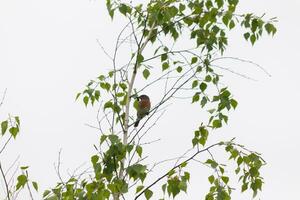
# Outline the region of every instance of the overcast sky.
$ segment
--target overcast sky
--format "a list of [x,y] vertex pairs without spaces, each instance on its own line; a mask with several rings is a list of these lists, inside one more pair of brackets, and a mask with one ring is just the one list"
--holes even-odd
[[[96,131],[86,126],[85,123],[95,123],[95,109],[85,107],[80,103],[74,101],[75,94],[82,90],[87,82],[109,69],[109,63],[96,41],[98,39],[106,49],[111,52],[117,33],[121,28],[122,20],[113,25],[105,9],[105,2],[100,0],[0,0],[0,97],[7,87],[5,102],[0,111],[0,120],[4,120],[8,113],[21,116],[21,132],[17,140],[8,146],[5,156],[1,157],[1,162],[8,165],[20,154],[20,165],[29,165],[30,177],[40,183],[41,191],[54,185],[57,179],[53,164],[57,159],[59,149],[62,148],[62,171],[73,170],[83,163],[87,162],[94,151],[93,146],[98,141]],[[239,103],[238,109],[230,114],[229,125],[212,136],[214,140],[221,139],[226,140],[236,137],[237,141],[261,153],[268,164],[263,171],[266,185],[259,197],[263,199],[297,199],[299,195],[299,172],[300,166],[299,151],[300,147],[299,126],[300,97],[299,90],[300,84],[299,73],[300,41],[299,12],[300,2],[291,0],[286,1],[272,0],[241,1],[240,10],[259,14],[267,13],[267,17],[277,16],[279,20],[276,37],[264,37],[253,47],[242,39],[240,33],[235,32],[230,35],[229,45],[227,55],[254,61],[264,67],[272,76],[268,76],[256,67],[242,63],[225,63],[226,67],[233,67],[257,80],[253,81],[229,74],[225,79]],[[153,139],[161,138],[160,142],[154,144],[154,148],[148,148],[147,153],[151,154],[153,160],[179,156],[191,146],[190,137],[193,133],[198,121],[191,120],[198,114],[187,104],[172,104],[157,126],[150,133]],[[198,166],[193,168],[192,180],[188,195],[182,195],[179,199],[201,199],[208,189],[207,178],[209,171]],[[235,199],[250,199],[249,195],[241,195],[236,191]],[[170,150],[166,152],[166,144]],[[191,117],[179,118],[186,115]]]

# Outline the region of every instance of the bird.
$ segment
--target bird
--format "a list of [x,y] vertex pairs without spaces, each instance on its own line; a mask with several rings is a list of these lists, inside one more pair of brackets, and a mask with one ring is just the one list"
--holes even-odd
[[151,107],[151,104],[149,96],[145,95],[139,95],[141,96],[137,97],[138,102],[137,111],[137,119],[135,123],[134,122],[134,127],[137,127],[138,126],[141,119],[147,115],[148,115]]

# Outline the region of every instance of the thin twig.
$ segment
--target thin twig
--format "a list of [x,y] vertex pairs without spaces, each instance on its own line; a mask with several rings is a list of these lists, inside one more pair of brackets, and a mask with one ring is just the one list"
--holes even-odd
[[57,167],[56,167],[54,162],[54,167],[58,177],[63,185],[66,185],[62,178],[60,171],[61,161],[61,155],[62,149],[60,149],[59,152],[58,156],[58,160]]
[[9,186],[8,185],[4,172],[2,168],[1,162],[0,164],[0,169],[2,176],[2,177],[4,181],[7,195],[7,199],[10,200]]
[[97,40],[96,40],[98,44],[102,50],[107,56],[110,60],[114,60],[113,59],[108,53],[105,49],[101,44],[98,38]]
[[5,143],[3,147],[1,148],[0,153],[1,154],[5,149],[8,144],[12,138],[13,137],[11,134],[10,136],[6,142]]
[[7,87],[4,91],[0,104],[0,108],[1,107],[4,101],[6,95],[7,89]]
[[5,174],[6,176],[9,172],[17,162],[19,160],[20,156],[19,154],[17,157],[6,171]]
[[214,67],[227,71],[231,73],[239,76],[246,79],[253,81],[257,81],[257,80],[248,76],[235,71],[231,69],[226,67],[222,67],[217,65],[211,65]]
[[213,59],[212,62],[215,61],[223,59],[227,59],[236,60],[242,62],[248,63],[253,65],[257,67],[263,71],[264,73],[270,77],[272,76],[265,68],[258,64],[252,61],[239,58],[235,57],[231,57],[230,56],[226,57],[221,57]]
[[197,152],[187,159],[179,164],[175,166],[166,173],[157,179],[152,183],[140,192],[134,199],[135,200],[137,199],[144,193],[154,185],[167,176],[168,176],[169,172],[170,171],[174,170],[178,168],[184,163],[186,163],[193,159],[199,154],[203,152],[207,151],[212,148],[216,146],[218,146],[222,144],[222,143],[219,142],[209,146],[210,147],[204,148],[206,149],[198,150]]
[[[30,187],[28,181],[26,183],[27,188],[29,192],[29,197],[30,195],[31,200],[34,200]],[[28,173],[26,170],[26,175],[28,179]]]

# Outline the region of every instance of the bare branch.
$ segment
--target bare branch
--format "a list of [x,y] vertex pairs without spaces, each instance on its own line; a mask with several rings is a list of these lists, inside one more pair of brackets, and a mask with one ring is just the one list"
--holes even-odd
[[7,91],[7,89],[5,89],[1,100],[0,103],[0,107],[1,107],[4,101]]
[[0,154],[5,150],[5,149],[8,144],[12,138],[13,137],[11,134],[10,136],[7,140],[2,148],[1,147]]
[[3,170],[2,167],[1,162],[0,165],[0,169],[2,177],[4,181],[7,195],[6,195],[8,200],[10,200],[10,193],[8,184]]
[[100,42],[98,38],[97,40],[96,40],[98,44],[102,50],[107,56],[110,60],[114,60],[113,59],[107,52]]
[[[34,200],[30,187],[28,181],[26,183],[27,188],[29,192],[29,197],[30,195],[31,200]],[[26,170],[26,175],[28,178],[28,173]]]
[[60,149],[58,154],[57,167],[54,162],[54,167],[56,172],[59,179],[63,185],[67,185],[66,184],[62,178],[60,171],[61,163],[61,155],[62,149]]
[[253,65],[257,67],[263,71],[267,76],[271,77],[271,74],[268,72],[267,71],[265,68],[258,64],[252,61],[239,58],[235,57],[218,57],[220,58],[216,58],[212,60],[212,62],[215,61],[225,59],[229,59],[238,61],[248,63]]
[[224,70],[239,76],[246,79],[253,81],[257,81],[257,80],[252,78],[248,76],[234,71],[229,68],[223,67],[216,65],[211,65],[213,66],[220,69]]

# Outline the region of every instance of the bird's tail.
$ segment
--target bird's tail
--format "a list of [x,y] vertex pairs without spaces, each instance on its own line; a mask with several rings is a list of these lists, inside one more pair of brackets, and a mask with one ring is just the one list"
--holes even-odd
[[137,119],[134,125],[134,127],[137,127],[139,124],[140,120],[138,119]]

